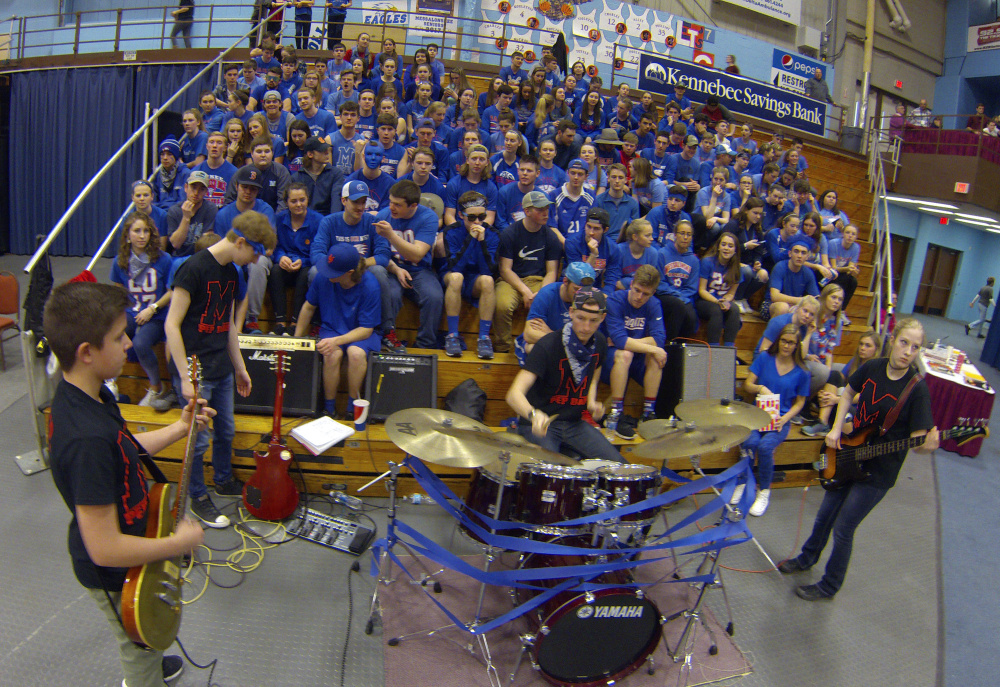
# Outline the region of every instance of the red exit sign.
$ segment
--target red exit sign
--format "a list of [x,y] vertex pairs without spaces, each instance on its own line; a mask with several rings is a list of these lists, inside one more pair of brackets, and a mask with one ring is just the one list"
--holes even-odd
[[955,182],[954,193],[960,193],[965,194],[969,193],[970,184],[966,182]]

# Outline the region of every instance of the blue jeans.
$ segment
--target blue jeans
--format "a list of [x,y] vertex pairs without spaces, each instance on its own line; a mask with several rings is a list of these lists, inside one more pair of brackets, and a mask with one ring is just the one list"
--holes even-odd
[[741,444],[741,448],[756,454],[757,460],[756,479],[760,489],[769,489],[773,481],[774,469],[774,451],[787,437],[790,430],[790,423],[786,422],[780,431],[761,432],[754,429],[748,438]]
[[[213,418],[212,449],[213,481],[217,484],[228,482],[232,477],[232,444],[235,434],[234,409],[234,392],[235,386],[233,373],[216,380],[203,380],[201,384],[202,396],[215,411],[217,415]],[[199,498],[207,493],[202,460],[210,442],[208,430],[199,433],[197,437],[191,475],[189,492],[192,498]]]
[[412,279],[411,288],[404,289],[398,279],[392,275],[387,275],[388,294],[383,294],[383,305],[387,296],[389,318],[383,317],[383,325],[387,332],[394,328],[396,316],[402,306],[403,295],[415,301],[420,311],[418,332],[415,346],[419,348],[433,349],[438,347],[437,334],[441,321],[444,299],[444,295],[441,283],[436,274],[428,269],[411,272]]
[[559,452],[562,446],[568,447],[584,458],[601,459],[625,463],[623,457],[599,430],[583,420],[554,420],[550,425],[544,437],[537,437],[531,431],[531,421],[519,417],[517,430],[520,435],[532,442],[554,452]]
[[160,379],[159,362],[153,346],[164,340],[164,320],[155,317],[143,325],[137,326],[135,319],[136,313],[131,309],[126,311],[127,319],[127,326],[126,333],[132,340],[134,355],[146,374],[151,386],[160,386]]
[[989,306],[978,302],[975,304],[979,311],[979,318],[972,322],[970,322],[968,326],[970,330],[977,329],[977,335],[982,335],[982,328],[986,321],[987,312]]
[[816,585],[822,592],[831,596],[838,592],[846,576],[852,549],[854,532],[862,521],[882,499],[889,490],[861,482],[856,482],[842,489],[826,492],[816,517],[812,532],[796,560],[805,569],[816,564],[833,531],[833,548],[824,575]]

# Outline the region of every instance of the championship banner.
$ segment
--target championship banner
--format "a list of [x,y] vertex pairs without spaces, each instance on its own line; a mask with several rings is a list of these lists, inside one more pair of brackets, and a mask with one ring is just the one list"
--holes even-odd
[[408,14],[408,0],[402,0],[395,2],[384,0],[366,0],[361,3],[362,20],[365,25],[380,25],[384,24],[389,27],[397,27],[406,28],[409,23]]
[[990,24],[969,26],[967,52],[973,52],[991,50],[1000,48],[1000,23],[992,23]]
[[722,0],[730,4],[736,5],[757,13],[763,14],[793,25],[799,25],[801,16],[801,0]]
[[675,84],[684,84],[687,89],[687,96],[694,101],[703,103],[710,94],[716,96],[720,103],[736,114],[748,115],[783,126],[819,136],[824,136],[826,105],[772,85],[679,60],[642,53],[640,57],[638,80],[638,90],[650,91],[671,97]]
[[833,77],[829,65],[817,60],[811,59],[802,55],[790,53],[775,47],[773,54],[771,76],[771,82],[776,86],[804,95],[806,81],[812,78],[816,69],[822,69],[826,81],[832,84]]

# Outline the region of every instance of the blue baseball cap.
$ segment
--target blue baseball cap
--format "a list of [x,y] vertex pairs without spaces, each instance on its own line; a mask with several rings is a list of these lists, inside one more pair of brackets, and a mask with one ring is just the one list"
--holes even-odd
[[565,170],[568,171],[571,169],[580,169],[586,172],[589,172],[589,168],[587,164],[580,158],[576,158],[569,162]]
[[325,261],[321,261],[316,264],[318,276],[327,279],[336,279],[357,268],[361,257],[356,247],[352,244],[336,240],[332,246]]
[[812,238],[804,234],[800,233],[793,236],[793,237],[789,245],[789,250],[796,246],[802,246],[811,252],[814,250],[815,243]]
[[[593,283],[596,278],[596,272],[590,264],[580,261],[569,263],[563,275],[578,286],[585,286]],[[590,280],[585,285],[584,280]]]
[[347,198],[348,200],[355,201],[364,198],[368,198],[370,195],[369,187],[363,181],[355,180],[345,183],[342,189],[342,198]]

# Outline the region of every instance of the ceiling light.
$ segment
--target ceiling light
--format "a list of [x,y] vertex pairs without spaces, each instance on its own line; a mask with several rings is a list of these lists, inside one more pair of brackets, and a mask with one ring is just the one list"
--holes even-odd
[[1000,229],[998,226],[977,221],[966,219],[957,219],[954,221],[970,226],[974,226],[981,227],[989,229]]
[[955,213],[956,217],[960,217],[968,219],[975,220],[983,221],[995,224],[998,223],[996,219],[990,217],[982,216],[960,213]]
[[920,199],[914,199],[897,196],[883,196],[883,199],[892,202],[914,204],[938,208],[943,208],[953,210],[959,209],[958,207],[952,204],[938,203]]
[[945,210],[929,207],[920,206],[916,209],[930,213],[934,214],[947,215],[955,215],[955,213],[951,211]]

